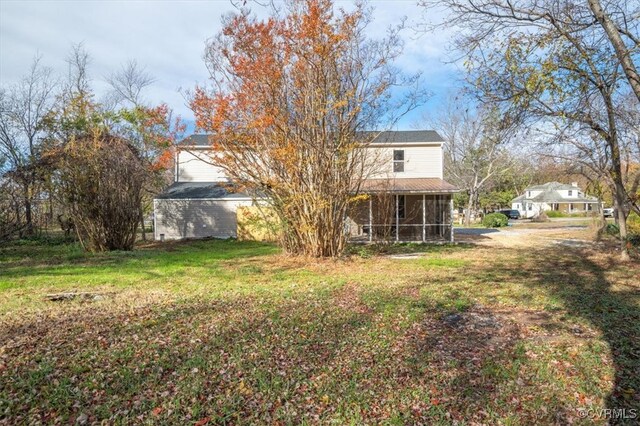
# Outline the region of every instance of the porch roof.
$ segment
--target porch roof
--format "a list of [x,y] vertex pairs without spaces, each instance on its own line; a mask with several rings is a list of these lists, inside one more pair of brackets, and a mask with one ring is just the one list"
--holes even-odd
[[398,179],[368,179],[364,181],[361,187],[361,192],[368,193],[379,192],[402,193],[434,194],[453,193],[460,191],[455,186],[439,178],[400,178]]

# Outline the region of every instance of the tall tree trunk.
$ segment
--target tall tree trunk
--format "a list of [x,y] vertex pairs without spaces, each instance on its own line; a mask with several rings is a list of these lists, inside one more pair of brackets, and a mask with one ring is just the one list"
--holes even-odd
[[615,50],[619,62],[620,62],[631,87],[640,102],[640,76],[631,57],[630,51],[626,46],[616,25],[605,12],[602,7],[599,0],[588,0],[590,8],[594,16],[604,29],[608,38]]
[[469,227],[471,224],[471,215],[474,205],[475,194],[472,190],[469,194],[469,200],[467,210],[467,214],[465,217],[465,227]]
[[139,211],[139,216],[140,224],[141,228],[142,240],[146,242],[146,233],[144,221],[144,214],[142,206],[140,206]]
[[621,255],[621,260],[628,261],[630,257],[627,246],[627,216],[625,206],[627,198],[626,193],[622,179],[618,177],[615,181],[615,193],[614,195],[617,207],[615,212],[620,233]]
[[32,206],[30,190],[29,186],[25,184],[24,190],[24,194],[25,220],[25,234],[28,236],[32,236],[34,231],[33,227],[32,212]]

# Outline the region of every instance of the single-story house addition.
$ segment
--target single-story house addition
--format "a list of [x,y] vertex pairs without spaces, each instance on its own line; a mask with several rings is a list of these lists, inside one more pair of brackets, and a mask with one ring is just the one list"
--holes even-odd
[[[454,186],[443,180],[443,140],[436,131],[421,131],[396,131],[380,133],[372,143],[365,148],[379,161],[379,170],[363,183],[361,193],[370,194],[369,199],[361,202],[352,208],[345,222],[345,230],[353,241],[371,241],[382,239],[401,241],[453,241],[453,194],[458,191]],[[214,156],[209,135],[191,135],[179,144],[175,160],[175,181],[168,189],[154,199],[154,235],[157,240],[207,237],[230,238],[237,236],[237,211],[239,207],[256,205],[257,201],[247,194],[234,191],[222,169],[212,164]]]
[[523,194],[517,197],[512,200],[512,209],[520,211],[521,217],[528,218],[534,217],[545,211],[560,211],[566,213],[574,213],[594,211],[600,211],[601,207],[601,203],[598,198],[586,195],[581,189],[576,182],[570,184],[564,184],[557,182],[549,182],[542,185],[537,185],[526,188]]

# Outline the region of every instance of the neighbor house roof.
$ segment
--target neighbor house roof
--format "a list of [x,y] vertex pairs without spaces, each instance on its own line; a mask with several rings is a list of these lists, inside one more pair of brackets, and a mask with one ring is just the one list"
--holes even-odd
[[549,182],[544,184],[531,186],[524,191],[541,191],[562,190],[571,190],[575,189],[580,190],[578,186],[568,184],[564,184],[559,182],[553,181],[555,182]]
[[[363,135],[368,135],[373,136],[378,133],[371,143],[380,144],[427,143],[439,143],[445,141],[435,130],[414,130],[412,131],[394,131],[372,132],[362,132]],[[210,135],[204,134],[193,134],[182,140],[179,144],[184,146],[207,147],[211,145]]]
[[[575,190],[581,192],[580,188],[574,185],[564,184],[557,182],[550,182],[540,185],[536,185],[529,187],[525,190],[525,193],[513,199],[512,202],[557,203],[592,203],[600,201],[595,197],[585,195],[577,197],[566,197],[560,194],[559,190]],[[528,197],[527,195],[531,191],[543,191],[532,197]]]
[[547,192],[543,192],[534,197],[528,200],[534,202],[557,203],[571,203],[592,202],[596,202],[599,200],[597,198],[588,196],[574,197],[564,197],[557,191],[549,191]]
[[249,196],[246,193],[235,191],[230,183],[222,182],[175,182],[162,193],[155,197],[157,199],[211,199],[234,198],[246,198]]
[[403,193],[451,193],[460,191],[455,186],[439,178],[401,178],[399,179],[368,179],[364,181],[361,187],[361,192],[380,192]]

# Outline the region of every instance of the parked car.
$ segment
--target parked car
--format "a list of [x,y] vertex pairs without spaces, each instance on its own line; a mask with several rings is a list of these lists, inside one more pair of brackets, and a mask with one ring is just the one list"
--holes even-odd
[[614,208],[605,208],[604,207],[603,212],[604,217],[614,217]]
[[507,209],[505,210],[500,210],[496,212],[499,213],[506,215],[509,219],[520,219],[520,214],[518,210]]

